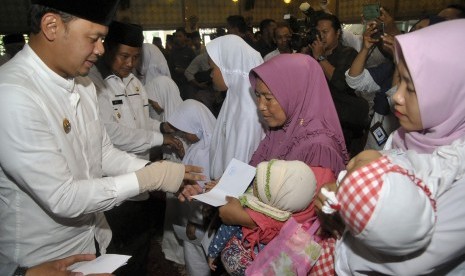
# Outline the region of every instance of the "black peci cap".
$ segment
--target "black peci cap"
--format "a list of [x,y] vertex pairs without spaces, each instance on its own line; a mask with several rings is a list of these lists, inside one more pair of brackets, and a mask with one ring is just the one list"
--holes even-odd
[[115,42],[126,45],[132,47],[142,47],[144,39],[142,26],[134,24],[125,23],[116,21],[113,21],[109,26],[108,33],[104,41],[110,41]]
[[17,33],[13,34],[11,34],[5,35],[2,39],[4,45],[8,44],[19,43],[25,43],[25,40],[23,34]]
[[120,0],[32,0],[31,3],[40,5],[55,9],[59,11],[67,13],[83,19],[85,19],[99,24],[108,26],[112,21],[117,9]]

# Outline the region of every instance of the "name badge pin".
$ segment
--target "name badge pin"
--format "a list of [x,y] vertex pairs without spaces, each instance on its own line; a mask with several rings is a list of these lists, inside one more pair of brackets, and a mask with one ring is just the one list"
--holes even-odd
[[67,118],[66,117],[63,121],[63,128],[66,134],[68,134],[71,130],[71,124]]

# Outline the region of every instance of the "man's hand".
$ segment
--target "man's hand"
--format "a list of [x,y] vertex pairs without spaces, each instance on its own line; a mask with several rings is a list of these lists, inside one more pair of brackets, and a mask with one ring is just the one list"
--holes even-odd
[[[77,255],[73,255],[69,257],[61,259],[40,264],[32,267],[27,270],[26,276],[45,276],[43,275],[52,276],[77,276],[84,275],[81,273],[68,271],[67,268],[72,265],[79,262],[86,261],[90,261],[95,259],[95,255],[91,254],[79,254]],[[113,274],[92,274],[98,276],[108,276]]]
[[316,38],[310,46],[310,47],[312,51],[312,56],[317,60],[321,55],[325,55],[325,50],[323,42],[321,40],[319,35],[317,35]]
[[172,134],[177,130],[175,129],[167,122],[162,122],[160,125],[160,132],[163,134]]
[[149,103],[152,107],[159,115],[164,112],[164,109],[160,106],[158,102],[148,99]]
[[200,181],[204,181],[206,180],[206,176],[200,173],[204,172],[203,171],[203,168],[198,166],[190,165],[185,165],[185,168],[184,181],[195,181],[193,182]]
[[180,189],[176,194],[179,200],[182,202],[187,201],[185,200],[191,201],[193,196],[197,195],[202,193],[203,191],[202,187],[196,182],[194,181],[184,181],[184,182]]

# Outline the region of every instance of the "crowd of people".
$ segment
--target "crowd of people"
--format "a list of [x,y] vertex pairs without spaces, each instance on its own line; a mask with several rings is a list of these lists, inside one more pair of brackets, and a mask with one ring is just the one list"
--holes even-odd
[[[169,48],[144,42],[143,26],[114,20],[119,1],[71,0],[33,0],[29,13],[30,31],[27,44],[22,34],[4,36],[4,44],[9,52],[0,68],[0,269],[0,275],[81,275],[68,270],[72,265],[108,253],[132,255],[128,263],[115,271],[115,275],[145,275],[153,221],[152,195],[155,190],[167,193],[162,249],[166,259],[185,266],[188,275],[209,276],[221,267],[230,275],[248,275],[253,264],[291,221],[318,230],[312,239],[319,244],[314,264],[304,268],[307,275],[459,275],[465,274],[465,229],[463,199],[465,112],[461,99],[465,97],[465,57],[462,46],[465,41],[465,7],[451,4],[437,14],[421,18],[405,35],[398,29],[390,13],[381,7],[379,17],[367,22],[363,35],[345,34],[338,17],[325,11],[315,18],[315,38],[298,49],[291,44],[293,29],[288,23],[265,18],[260,24],[260,38],[256,38],[241,15],[233,15],[226,18],[227,34],[219,33],[209,44],[203,45],[196,24],[198,17],[189,18],[189,26],[176,29]],[[256,168],[256,175],[246,192],[240,198],[226,197],[227,204],[217,208],[192,200],[191,196],[214,189],[233,157]],[[173,225],[184,226],[188,240],[181,241],[174,233]],[[213,234],[208,250],[194,241]],[[292,260],[285,267],[292,272],[297,264]],[[285,263],[273,263],[275,273]]]

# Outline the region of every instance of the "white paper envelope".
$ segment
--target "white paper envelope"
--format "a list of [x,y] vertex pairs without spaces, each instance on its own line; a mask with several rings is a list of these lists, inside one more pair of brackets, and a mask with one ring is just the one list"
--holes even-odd
[[226,196],[231,196],[236,198],[243,194],[246,190],[254,177],[256,172],[256,168],[236,159],[233,158],[227,167],[220,180],[216,186],[210,191],[206,193],[198,195],[191,197],[208,204],[216,207],[224,205],[227,203]]

